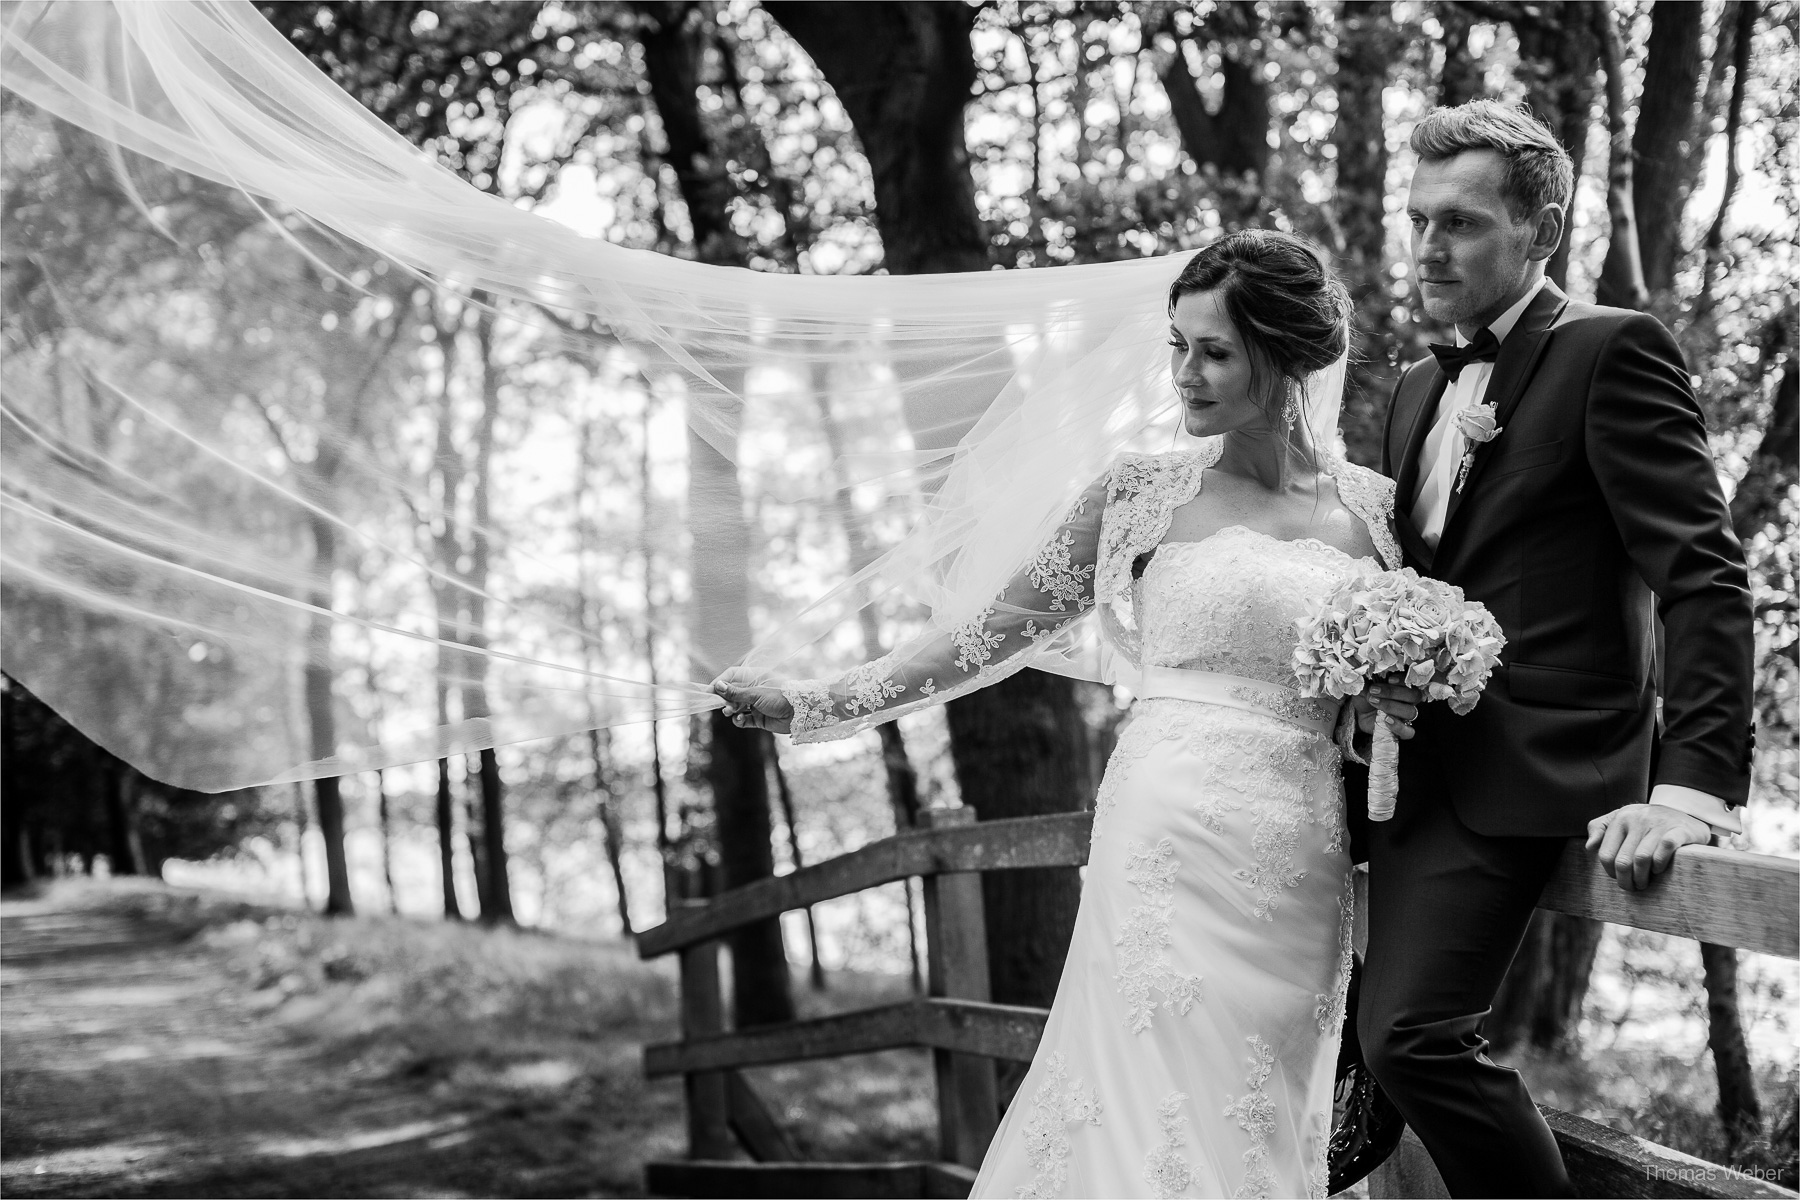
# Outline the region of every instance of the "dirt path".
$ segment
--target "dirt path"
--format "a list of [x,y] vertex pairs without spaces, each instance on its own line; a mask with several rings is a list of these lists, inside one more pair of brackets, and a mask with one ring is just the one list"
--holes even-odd
[[286,998],[229,970],[230,951],[172,918],[62,899],[0,900],[0,1108],[0,1188],[9,1196],[301,1196],[626,1195],[636,1188],[643,1158],[675,1115],[676,1096],[639,1095],[634,1046],[600,1047],[564,1055],[574,1065],[552,1079],[531,1062],[485,1062],[483,1078],[509,1078],[514,1086],[483,1086],[464,1069],[442,1070],[402,1042],[320,1038],[277,1012]]

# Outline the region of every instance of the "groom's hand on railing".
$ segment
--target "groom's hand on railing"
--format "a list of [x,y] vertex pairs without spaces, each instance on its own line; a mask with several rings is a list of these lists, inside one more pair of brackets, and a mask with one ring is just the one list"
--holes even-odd
[[747,668],[735,667],[728,670],[712,683],[712,690],[724,699],[724,713],[739,727],[765,729],[778,734],[789,734],[794,711],[791,703],[779,688],[760,683],[756,674]]
[[1599,863],[1625,891],[1640,890],[1647,887],[1652,876],[1668,869],[1678,848],[1684,845],[1710,843],[1712,830],[1704,821],[1661,804],[1629,804],[1590,822],[1585,850],[1598,853]]

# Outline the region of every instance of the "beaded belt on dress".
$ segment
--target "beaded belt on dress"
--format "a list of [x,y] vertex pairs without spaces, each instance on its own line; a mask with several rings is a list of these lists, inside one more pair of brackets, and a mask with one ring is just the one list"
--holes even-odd
[[1207,671],[1165,667],[1146,667],[1135,691],[1137,699],[1172,698],[1224,706],[1276,717],[1310,728],[1329,737],[1335,726],[1341,702],[1334,700],[1304,698],[1294,689],[1244,677]]

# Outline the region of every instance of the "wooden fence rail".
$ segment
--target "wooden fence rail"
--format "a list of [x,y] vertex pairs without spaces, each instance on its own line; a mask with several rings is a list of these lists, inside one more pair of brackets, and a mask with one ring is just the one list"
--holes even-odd
[[[674,901],[667,922],[637,936],[640,956],[681,955],[682,1040],[645,1049],[646,1074],[684,1076],[688,1107],[689,1159],[651,1164],[646,1182],[654,1194],[676,1196],[965,1196],[998,1121],[994,1060],[1029,1061],[1043,1032],[1046,1011],[990,1003],[980,872],[1086,864],[1091,826],[1090,813],[977,823],[967,808],[923,813],[925,827],[810,867],[703,900]],[[761,919],[915,876],[924,881],[929,997],[773,1027],[727,1031],[717,961],[723,935]],[[1572,840],[1540,903],[1542,908],[1789,958],[1800,958],[1800,861],[1707,847],[1687,847],[1644,892],[1625,892]],[[924,1048],[934,1055],[939,1119],[939,1163],[801,1163],[790,1139],[739,1070],[748,1067],[901,1048]],[[1545,1110],[1581,1195],[1664,1197],[1793,1197],[1797,1194],[1554,1109]],[[1442,1184],[1422,1147],[1409,1133],[1399,1153],[1371,1179],[1371,1196],[1442,1196]],[[756,1162],[734,1160],[740,1145]]]

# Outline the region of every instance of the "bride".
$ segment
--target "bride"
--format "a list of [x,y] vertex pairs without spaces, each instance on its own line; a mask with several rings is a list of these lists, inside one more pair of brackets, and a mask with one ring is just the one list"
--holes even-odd
[[[892,655],[832,681],[767,682],[740,668],[714,683],[736,723],[789,733],[798,741],[834,739],[1004,677],[1015,654],[1097,610],[1107,641],[1138,668],[1134,707],[1095,798],[1094,840],[1072,944],[1038,1052],[987,1153],[973,1196],[1324,1196],[1337,1043],[1349,980],[1352,900],[1339,763],[1359,724],[1331,703],[1300,698],[1291,685],[1295,623],[1347,573],[1368,562],[1396,568],[1401,558],[1390,529],[1393,483],[1326,451],[1336,434],[1309,427],[1302,394],[1347,354],[1349,297],[1307,243],[1280,232],[1250,231],[1224,237],[1194,257],[1170,288],[1171,371],[1189,434],[1215,439],[1198,452],[1122,456],[984,612],[903,661]],[[1411,706],[1384,704],[1404,737]]]

